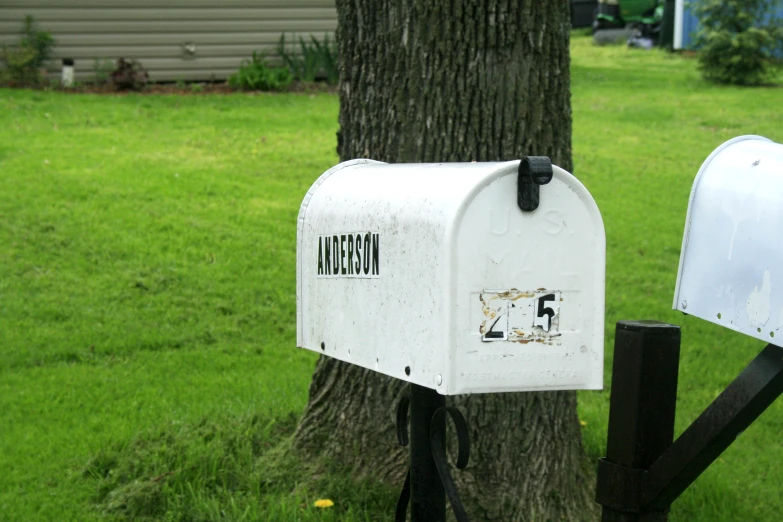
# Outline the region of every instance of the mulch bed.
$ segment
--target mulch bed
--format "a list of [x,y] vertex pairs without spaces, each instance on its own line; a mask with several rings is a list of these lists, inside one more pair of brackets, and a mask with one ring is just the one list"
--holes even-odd
[[[117,90],[110,84],[78,84],[71,88],[66,88],[51,84],[37,87],[38,89],[78,94],[83,93],[103,95],[126,95],[130,94],[145,95],[188,95],[221,94],[239,94],[256,95],[263,91],[240,91],[233,89],[227,84],[223,82],[192,82],[190,83],[152,83],[137,91],[127,90]],[[285,92],[303,94],[337,93],[338,87],[333,85],[329,85],[324,82],[313,82],[309,83],[294,81]],[[4,87],[32,88],[30,86],[0,85]]]

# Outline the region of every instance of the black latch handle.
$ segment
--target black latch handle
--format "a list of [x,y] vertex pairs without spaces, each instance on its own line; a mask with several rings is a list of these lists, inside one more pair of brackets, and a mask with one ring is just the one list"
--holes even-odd
[[551,161],[549,157],[543,156],[525,156],[520,161],[518,176],[518,205],[521,210],[527,212],[536,210],[538,208],[540,199],[540,185],[548,184],[552,180],[553,172]]

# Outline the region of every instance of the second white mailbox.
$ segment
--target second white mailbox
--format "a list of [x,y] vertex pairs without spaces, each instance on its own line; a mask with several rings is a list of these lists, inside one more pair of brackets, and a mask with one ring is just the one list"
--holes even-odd
[[552,181],[540,187],[540,203],[534,211],[522,211],[518,203],[520,161],[489,163],[426,164],[388,164],[367,160],[354,160],[340,164],[323,174],[307,192],[299,212],[297,242],[297,346],[449,394],[566,389],[601,389],[603,380],[605,237],[600,213],[591,195],[577,179],[559,167],[552,167]]

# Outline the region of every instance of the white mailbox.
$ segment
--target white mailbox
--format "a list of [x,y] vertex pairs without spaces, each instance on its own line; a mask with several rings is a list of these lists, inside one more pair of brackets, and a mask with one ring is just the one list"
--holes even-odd
[[760,136],[741,136],[725,143],[716,149],[702,165],[693,184],[687,215],[673,308],[768,342],[779,343],[783,325],[783,146]]
[[366,159],[343,162],[323,174],[308,191],[299,210],[297,244],[297,340],[298,346],[423,386],[445,395],[487,392],[602,388],[605,266],[605,236],[600,212],[590,194],[576,178],[558,167],[550,167],[551,182],[540,187],[540,206],[531,212],[521,211],[517,201],[521,162],[430,164],[386,164]]

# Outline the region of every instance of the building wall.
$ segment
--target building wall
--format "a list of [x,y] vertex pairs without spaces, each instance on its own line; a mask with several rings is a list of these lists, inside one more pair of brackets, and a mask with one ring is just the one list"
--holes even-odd
[[282,33],[293,38],[314,36],[322,40],[326,33],[332,40],[337,21],[334,0],[0,0],[0,45],[17,43],[24,16],[33,15],[39,29],[50,31],[56,42],[50,69],[59,70],[62,57],[76,59],[76,80],[85,81],[95,77],[95,69],[102,61],[104,67],[121,57],[139,60],[148,71],[152,81],[227,79],[254,50],[273,52]]
[[[699,28],[699,20],[688,6],[688,2],[684,2],[683,15],[682,40],[682,49],[692,49],[694,46],[694,36]],[[783,3],[777,10],[777,18],[783,20]]]

